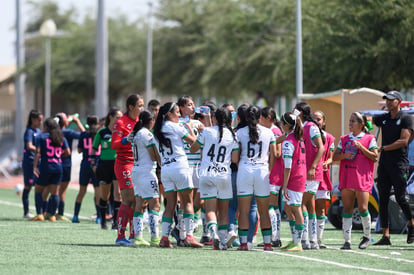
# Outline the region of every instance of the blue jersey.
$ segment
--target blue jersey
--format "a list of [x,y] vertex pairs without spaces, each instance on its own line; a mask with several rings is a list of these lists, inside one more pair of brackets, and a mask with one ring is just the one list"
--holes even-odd
[[[80,134],[78,145],[78,148],[82,150],[82,161],[81,165],[86,165],[90,166],[92,147],[93,149],[93,140],[89,132],[85,131]],[[96,156],[97,156],[95,160],[96,162],[99,158],[99,149],[97,153],[96,151]]]
[[36,129],[29,127],[27,128],[26,129],[24,135],[24,149],[23,160],[23,164],[29,164],[29,163],[33,164],[34,156],[35,156],[35,152],[28,149],[27,147],[27,143],[30,142],[35,146],[36,146],[36,136],[40,135],[41,134],[41,130],[40,129]]
[[[70,129],[65,128],[63,129],[62,130],[63,134],[67,141],[70,151],[72,151],[72,144],[74,139],[79,139],[80,137],[80,132]],[[62,166],[65,167],[71,167],[71,154],[70,156],[64,157],[62,157]]]
[[69,148],[67,140],[66,141],[65,137],[62,143],[59,147],[54,147],[50,138],[50,133],[46,132],[42,132],[38,138],[36,147],[40,149],[40,155],[41,159],[40,168],[40,174],[45,173],[56,173],[62,171],[62,160],[61,155],[65,149]]

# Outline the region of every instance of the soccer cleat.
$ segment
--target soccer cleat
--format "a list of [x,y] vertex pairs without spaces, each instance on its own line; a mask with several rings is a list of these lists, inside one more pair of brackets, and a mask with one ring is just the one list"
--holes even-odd
[[273,251],[272,244],[270,243],[264,243],[264,247],[263,250],[266,251]]
[[384,235],[383,235],[381,239],[372,245],[391,245],[390,238]]
[[33,221],[44,221],[45,219],[43,214],[40,214],[35,216],[30,220]]
[[113,230],[117,230],[117,223],[115,222],[113,222],[111,228]]
[[137,237],[133,240],[133,245],[137,247],[149,247],[150,245],[151,244],[143,239],[144,238]]
[[158,247],[160,242],[160,238],[156,237],[151,237],[150,245],[153,247]]
[[320,241],[322,240],[318,240],[318,244],[320,249],[325,249],[328,247],[323,243]]
[[240,242],[238,238],[237,238],[233,241],[232,246],[235,247],[239,247],[240,246]]
[[370,242],[370,239],[364,236],[361,239],[361,241],[359,245],[359,249],[366,249],[368,246]]
[[70,222],[70,220],[64,216],[62,215],[57,215],[56,218],[56,220],[61,221]]
[[351,243],[349,242],[345,242],[341,248],[339,249],[344,250],[351,250]]
[[34,215],[30,213],[26,213],[28,214],[23,215],[23,218],[27,219],[31,219],[34,218]]
[[248,249],[249,250],[253,250],[254,249],[254,245],[253,242],[249,242],[247,243]]
[[56,222],[56,216],[49,214],[48,212],[45,216],[45,220],[47,220],[51,222]]
[[95,221],[96,224],[101,224],[102,221],[100,217],[97,217]]
[[185,243],[183,242],[186,240],[180,240],[182,239],[178,240],[177,245],[179,247],[185,247]]
[[408,229],[407,236],[407,243],[410,244],[414,242],[414,226],[408,226],[407,229]]
[[175,228],[171,231],[171,236],[175,238],[177,243],[178,244],[180,240],[179,233],[179,231],[177,227],[173,227]]
[[220,241],[219,239],[213,239],[213,249],[216,250],[221,250],[219,249]]
[[231,232],[228,232],[226,246],[228,247],[232,247],[233,243],[237,238],[237,234],[233,231],[229,231]]
[[203,247],[203,244],[199,243],[193,236],[189,235],[187,235],[186,239],[184,241],[184,245],[187,247],[199,248]]
[[302,252],[303,248],[302,250],[302,245],[300,243],[294,244],[293,242],[293,244],[286,248],[285,251],[290,252]]
[[319,250],[319,246],[317,242],[311,241],[310,242],[310,249]]
[[80,223],[78,216],[73,216],[72,221],[72,223]]
[[241,243],[237,250],[242,251],[248,251],[249,250],[247,244],[248,243]]
[[307,250],[311,249],[311,246],[309,241],[306,241],[302,240],[301,242],[302,248],[303,250]]
[[166,237],[164,237],[166,236],[162,237],[159,243],[159,247],[166,248],[173,248],[173,247],[170,240]]
[[121,238],[123,239],[117,239],[116,238],[115,245],[120,246],[131,246],[131,242],[125,238]]
[[106,223],[102,223],[101,225],[101,229],[104,230],[108,230],[108,227]]
[[293,241],[289,241],[286,245],[282,246],[281,245],[281,249],[284,249],[282,250],[286,249],[293,244]]
[[205,243],[207,243],[211,240],[210,237],[206,236],[202,236],[200,240],[200,244],[201,243],[205,245],[208,245]]
[[282,243],[280,239],[273,241],[271,241],[272,247],[281,247],[282,245]]

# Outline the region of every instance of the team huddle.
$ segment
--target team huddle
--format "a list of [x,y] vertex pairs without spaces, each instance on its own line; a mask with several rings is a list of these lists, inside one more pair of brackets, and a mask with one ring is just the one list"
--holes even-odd
[[[87,120],[88,129],[79,132],[78,152],[83,154],[80,176],[80,188],[72,221],[78,224],[81,205],[88,183],[94,183],[97,220],[102,229],[108,229],[106,217],[111,190],[113,195],[113,229],[117,230],[116,245],[173,247],[170,234],[176,239],[176,246],[199,247],[211,244],[215,250],[225,250],[234,246],[243,251],[250,250],[258,222],[263,238],[263,249],[270,252],[275,246],[287,251],[327,248],[322,241],[325,224],[325,202],[330,199],[331,184],[329,170],[332,161],[340,161],[339,187],[344,201],[343,226],[344,244],[340,249],[351,249],[352,214],[356,198],[363,226],[363,236],[358,248],[365,249],[370,243],[371,219],[368,209],[368,200],[374,181],[374,164],[378,158],[378,148],[375,136],[368,133],[366,116],[358,112],[352,113],[349,122],[350,134],[343,136],[335,148],[335,138],[325,130],[326,117],[322,111],[312,112],[308,103],[298,102],[293,110],[284,114],[279,119],[271,107],[260,108],[249,104],[242,104],[236,109],[228,103],[218,108],[212,101],[196,108],[191,97],[182,95],[177,102],[168,102],[161,106],[158,101],[152,100],[144,111],[144,99],[135,93],[127,98],[124,115],[119,108],[111,108],[101,127],[97,117],[89,116]],[[70,156],[70,145],[56,118],[45,119],[42,134],[39,129],[42,118],[40,112],[30,115],[25,137],[25,151],[28,155],[25,165],[25,187],[35,186],[36,215],[32,220],[53,220],[63,216],[63,210],[55,216],[60,204],[63,178],[62,158]],[[284,245],[280,239],[281,201],[288,218],[292,239]],[[143,239],[144,215],[147,210],[151,237],[150,241]],[[201,218],[203,231],[200,241],[194,238]],[[164,202],[164,211],[160,218],[161,202]],[[28,201],[24,202],[26,216],[28,212]]]

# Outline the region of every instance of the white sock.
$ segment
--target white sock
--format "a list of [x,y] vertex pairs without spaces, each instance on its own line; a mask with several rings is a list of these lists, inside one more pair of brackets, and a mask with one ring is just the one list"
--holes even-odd
[[172,218],[163,217],[162,220],[162,236],[168,238],[171,232],[172,228]]
[[228,230],[226,229],[221,229],[219,230],[218,231],[218,236],[221,244],[224,244],[222,245],[226,244],[227,240],[227,234]]
[[141,213],[140,213],[141,215],[139,216],[134,216],[133,219],[134,230],[135,238],[142,238],[143,232],[143,218]]
[[368,211],[368,215],[364,217],[361,214],[361,218],[363,227],[364,236],[369,239],[371,239],[371,217]]
[[183,216],[183,210],[179,210],[178,213],[177,218],[178,222],[179,236],[181,240],[184,240],[186,236],[185,225],[184,219]]
[[308,228],[309,224],[309,218],[308,213],[307,211],[303,211],[304,225],[304,227],[302,235],[302,241],[304,241],[308,242],[309,240]]
[[347,218],[343,217],[342,220],[343,224],[342,228],[345,242],[351,242],[351,238],[352,224],[352,216],[349,218]]
[[325,222],[326,216],[317,216],[317,240],[320,241],[322,240],[323,232],[324,232]]
[[276,206],[277,208],[275,209],[276,217],[276,226],[277,224],[276,229],[277,227],[276,232],[276,240],[280,240],[280,236],[281,220],[281,214],[278,206]]
[[149,213],[149,219],[151,235],[152,238],[156,237],[157,239],[159,236],[159,230],[158,226],[159,220],[159,212],[157,211],[151,210]]
[[216,221],[212,221],[208,223],[208,229],[210,233],[210,237],[213,239],[219,239],[217,227],[217,223]]
[[203,208],[201,212],[202,227],[203,229],[202,236],[208,236],[209,232],[206,218],[206,214]]
[[[191,236],[193,235],[194,227],[194,214],[189,213],[185,213],[184,216],[184,221],[185,229],[184,233],[186,233],[186,236]],[[180,234],[181,236],[181,231]]]
[[276,240],[277,228],[277,219],[275,211],[273,207],[269,208],[269,213],[272,229],[272,233],[271,240],[274,241]]
[[316,214],[314,213],[310,215],[309,220],[309,225],[308,223],[309,231],[309,237],[310,241],[314,242],[315,244],[317,241],[317,223]]

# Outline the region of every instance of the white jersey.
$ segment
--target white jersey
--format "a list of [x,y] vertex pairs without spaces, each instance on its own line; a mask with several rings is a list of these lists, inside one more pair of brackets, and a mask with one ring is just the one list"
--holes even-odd
[[170,145],[169,147],[159,143],[157,139],[156,143],[161,159],[162,167],[187,168],[189,168],[187,157],[184,148],[184,144],[183,140],[189,134],[187,129],[182,124],[176,123],[169,121],[164,121],[161,131],[163,132],[165,137]]
[[[187,156],[188,162],[190,167],[196,167],[199,165],[201,158],[201,153],[199,149],[196,153],[191,153],[190,150],[191,145],[187,142],[184,139],[184,148]],[[202,124],[200,121],[196,120],[191,120],[191,122],[193,126],[193,128],[192,128],[194,132],[196,137],[200,136],[199,135],[198,129],[200,128],[200,124]]]
[[231,174],[230,166],[231,162],[231,153],[234,151],[239,149],[238,143],[234,139],[232,134],[230,130],[226,128],[223,128],[223,134],[221,142],[219,144],[220,135],[218,126],[213,126],[211,127],[205,128],[198,138],[197,141],[203,148],[201,164],[200,171],[200,176],[222,176],[226,175]]
[[131,143],[134,161],[134,168],[145,169],[145,171],[151,170],[156,168],[156,162],[152,161],[151,157],[147,149],[155,145],[155,140],[153,135],[147,128],[143,127],[136,134],[133,139]]
[[264,166],[268,167],[269,153],[269,145],[276,142],[275,137],[272,131],[268,128],[262,126],[258,124],[257,127],[259,136],[258,143],[254,144],[250,142],[249,131],[249,127],[247,126],[238,130],[237,133],[237,138],[239,142],[241,152],[240,157],[239,170],[241,169],[240,167],[260,168]]

